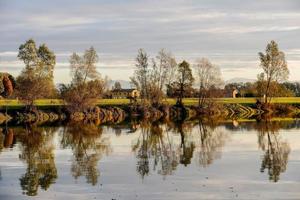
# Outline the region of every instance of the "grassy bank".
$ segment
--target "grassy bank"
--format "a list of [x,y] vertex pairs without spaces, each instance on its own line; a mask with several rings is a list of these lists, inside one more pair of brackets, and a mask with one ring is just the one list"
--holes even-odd
[[[216,101],[221,103],[228,104],[252,104],[256,102],[256,98],[217,98]],[[35,101],[35,105],[38,106],[59,106],[64,105],[64,104],[63,100],[59,99],[40,99]],[[129,99],[99,99],[97,103],[99,104],[97,105],[123,105],[128,104],[130,103]],[[272,103],[293,104],[300,104],[300,97],[278,97],[272,99]],[[25,105],[20,101],[13,99],[1,99],[0,102],[0,106],[16,107],[23,106]],[[183,100],[183,101],[185,105],[197,105],[199,99],[195,98],[187,98]],[[174,99],[170,99],[170,98],[163,101],[171,105],[175,104],[176,100]]]

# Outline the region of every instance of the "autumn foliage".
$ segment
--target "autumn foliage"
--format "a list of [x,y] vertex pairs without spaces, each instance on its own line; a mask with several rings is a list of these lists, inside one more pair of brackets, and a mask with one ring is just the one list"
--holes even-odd
[[3,78],[3,83],[5,90],[5,96],[11,96],[13,93],[13,89],[14,91],[13,85],[10,79],[6,76]]

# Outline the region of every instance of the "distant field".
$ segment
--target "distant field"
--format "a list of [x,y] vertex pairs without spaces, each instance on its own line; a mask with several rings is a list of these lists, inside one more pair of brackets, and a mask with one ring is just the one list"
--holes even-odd
[[[256,98],[217,98],[216,101],[221,103],[228,104],[238,103],[239,104],[251,104],[256,102]],[[35,105],[40,106],[55,106],[64,105],[64,102],[60,99],[40,99],[35,101]],[[99,99],[97,103],[99,105],[121,105],[128,104],[130,103],[129,99]],[[278,97],[272,99],[272,103],[277,103],[296,104],[300,104],[300,97]],[[0,106],[23,106],[24,104],[20,101],[13,99],[1,99],[0,102]],[[197,98],[187,98],[183,100],[184,104],[189,105],[195,105],[199,102]],[[171,104],[175,104],[176,100],[174,99],[169,99],[171,98],[164,100],[164,102]]]

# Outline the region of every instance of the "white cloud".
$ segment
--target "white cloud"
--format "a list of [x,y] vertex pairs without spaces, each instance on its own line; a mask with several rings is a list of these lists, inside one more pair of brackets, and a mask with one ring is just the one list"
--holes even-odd
[[10,57],[14,56],[12,57],[16,57],[18,54],[18,52],[12,51],[3,51],[5,52],[0,52],[0,56]]
[[198,33],[204,33],[221,34],[228,33],[241,34],[248,33],[267,32],[272,32],[291,31],[300,30],[300,26],[228,26],[226,27],[207,28],[201,29],[196,29],[191,31],[191,32]]
[[298,12],[264,12],[258,13],[260,12],[252,13],[245,13],[241,12],[241,13],[232,14],[232,16],[239,17],[246,19],[255,20],[277,20],[282,19],[289,20],[294,19],[298,20],[300,17],[300,13]]
[[37,28],[53,29],[58,28],[65,28],[71,26],[80,26],[84,25],[91,24],[95,23],[97,20],[92,18],[83,17],[71,16],[67,16],[43,15],[37,15],[39,16],[34,15],[29,17],[23,22],[29,26]]

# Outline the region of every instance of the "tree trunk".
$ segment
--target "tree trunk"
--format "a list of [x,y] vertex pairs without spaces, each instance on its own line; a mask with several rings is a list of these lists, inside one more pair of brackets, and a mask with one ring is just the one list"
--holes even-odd
[[268,104],[269,90],[271,79],[269,78],[268,80],[266,89],[265,94],[265,103]]

